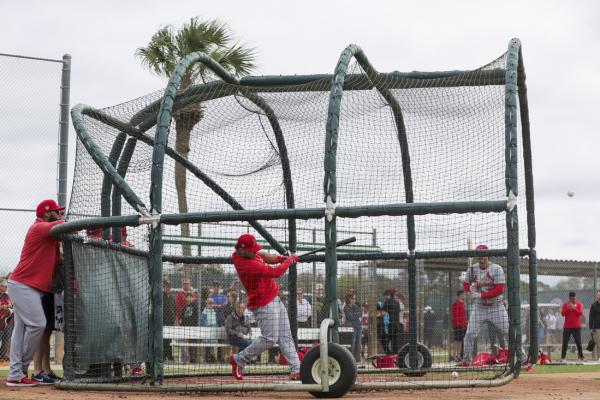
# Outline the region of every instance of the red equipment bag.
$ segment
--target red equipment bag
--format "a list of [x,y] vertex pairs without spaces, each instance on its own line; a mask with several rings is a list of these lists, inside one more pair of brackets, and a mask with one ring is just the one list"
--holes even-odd
[[471,366],[486,366],[494,364],[496,362],[496,358],[493,354],[489,353],[481,352],[483,353],[479,353],[472,359]]
[[509,362],[510,356],[510,352],[508,349],[504,348],[500,348],[498,351],[497,358],[496,362],[500,364],[505,364]]
[[397,368],[397,355],[379,355],[381,356],[376,356],[372,358],[372,363],[374,367],[379,369],[384,368]]
[[[301,363],[305,355],[312,347],[300,347],[298,351],[298,356]],[[278,362],[280,365],[288,365],[288,363],[285,357],[280,353],[279,359]]]

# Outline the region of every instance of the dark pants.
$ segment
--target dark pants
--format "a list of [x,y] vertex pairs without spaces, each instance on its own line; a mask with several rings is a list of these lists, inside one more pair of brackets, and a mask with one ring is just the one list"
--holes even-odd
[[243,351],[245,348],[249,346],[251,342],[249,339],[241,338],[237,336],[229,336],[228,339],[229,343],[233,346],[238,347],[239,351]]
[[171,339],[163,339],[163,358],[167,360],[173,360],[173,357],[171,343]]
[[570,336],[573,336],[576,345],[579,358],[583,359],[582,347],[581,340],[581,328],[563,328],[563,338],[562,345],[561,360],[566,358],[567,347],[569,342]]
[[399,350],[403,344],[403,334],[404,336],[403,328],[403,324],[396,325],[389,325],[389,336],[391,347],[392,354],[398,354]]

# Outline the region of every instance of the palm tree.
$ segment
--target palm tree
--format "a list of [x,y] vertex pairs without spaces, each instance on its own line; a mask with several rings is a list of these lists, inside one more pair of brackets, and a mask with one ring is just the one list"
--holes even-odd
[[[255,68],[255,52],[253,48],[245,47],[234,41],[229,26],[217,20],[201,21],[197,17],[193,17],[178,30],[170,26],[161,27],[152,37],[147,46],[138,48],[135,53],[141,60],[143,65],[154,73],[168,78],[172,75],[179,60],[193,52],[203,52],[209,55],[235,76],[245,76]],[[190,136],[194,126],[200,122],[204,115],[204,110],[201,104],[197,103],[176,111],[173,115],[176,133],[175,148],[178,153],[187,158],[190,151]],[[186,193],[186,169],[177,163],[175,167],[175,183],[178,199],[179,213],[187,213],[188,209]],[[206,82],[209,72],[203,64],[196,64],[187,70],[180,83],[179,90],[185,89],[198,80]],[[181,224],[181,236],[190,236],[189,224]],[[182,253],[186,256],[191,256],[191,246],[182,244]]]

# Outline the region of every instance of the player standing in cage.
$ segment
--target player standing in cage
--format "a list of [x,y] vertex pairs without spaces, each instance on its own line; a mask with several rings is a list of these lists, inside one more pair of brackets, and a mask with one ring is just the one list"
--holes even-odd
[[[482,327],[487,322],[492,324],[506,337],[508,334],[508,314],[503,302],[503,295],[505,288],[505,275],[501,266],[490,262],[487,256],[479,257],[479,262],[469,267],[464,276],[463,288],[470,296],[473,302],[467,329],[464,340],[464,355],[463,366],[469,366],[475,341]],[[474,250],[486,250],[490,249],[486,245],[480,244]]]
[[[277,256],[264,252],[258,252],[262,249],[252,234],[244,234],[239,237],[232,257],[234,265],[239,277],[247,292],[247,306],[253,313],[262,334],[241,352],[230,357],[233,376],[239,380],[243,380],[243,368],[255,357],[277,344],[291,367],[290,380],[300,380],[300,361],[292,338],[287,310],[279,297],[280,286],[274,279],[283,275],[289,267],[298,261],[299,257],[294,254],[287,257],[281,255]],[[282,263],[272,268],[266,263]]]
[[19,262],[8,281],[8,292],[14,304],[14,326],[11,343],[10,368],[6,382],[7,386],[20,387],[34,386],[39,383],[28,378],[27,373],[30,363],[43,335],[47,323],[41,299],[43,292],[50,292],[54,275],[59,262],[59,243],[50,236],[50,229],[54,226],[64,222],[61,218],[64,207],[59,206],[54,200],[49,199],[41,202],[36,209],[36,219],[33,225],[28,229]]

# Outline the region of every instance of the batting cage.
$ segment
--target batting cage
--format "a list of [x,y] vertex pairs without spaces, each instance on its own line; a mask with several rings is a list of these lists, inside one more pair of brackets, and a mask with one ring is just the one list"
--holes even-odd
[[[67,389],[178,391],[225,391],[258,390],[307,391],[318,397],[338,397],[352,389],[494,386],[508,382],[527,361],[521,343],[520,262],[528,264],[530,315],[537,316],[534,202],[526,88],[520,41],[513,39],[507,52],[483,67],[469,71],[378,73],[358,46],[346,47],[332,75],[252,76],[237,78],[203,53],[191,53],[177,64],[166,90],[103,109],[78,104],[71,112],[78,138],[75,174],[67,222],[53,229],[63,242],[65,257],[65,380],[57,386]],[[537,356],[536,334],[531,335],[530,352]],[[519,220],[517,210],[527,211]]]

